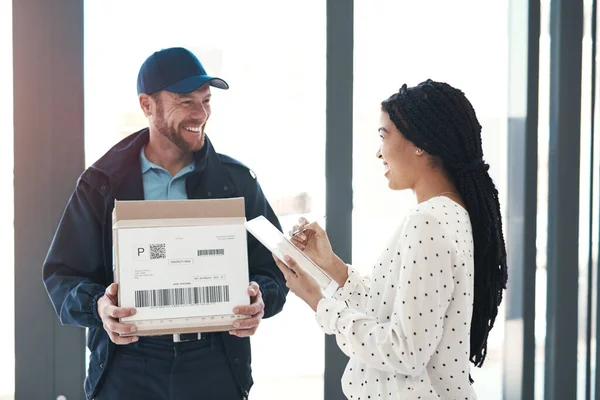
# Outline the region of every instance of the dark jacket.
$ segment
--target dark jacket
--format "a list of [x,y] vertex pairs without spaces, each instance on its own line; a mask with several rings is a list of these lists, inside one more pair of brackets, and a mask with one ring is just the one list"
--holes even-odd
[[[147,128],[122,140],[82,174],[69,200],[43,266],[44,283],[57,314],[62,324],[89,328],[87,343],[91,353],[88,374],[85,384],[86,397],[91,398],[99,391],[106,368],[109,364],[115,347],[105,331],[97,312],[97,300],[103,295],[105,288],[113,282],[112,263],[112,213],[115,200],[144,200],[140,160],[140,151],[150,138]],[[241,163],[229,157],[215,152],[210,142],[206,137],[205,146],[193,156],[197,169],[188,175],[186,181],[186,191],[190,199],[245,197],[245,216],[249,220],[262,214],[281,230],[278,220],[266,199],[253,173]],[[270,253],[252,235],[248,235],[249,278],[260,285],[265,305],[265,319],[281,312],[288,291],[283,276],[274,263]],[[228,358],[241,389],[247,393],[252,385],[250,342],[248,338],[239,338],[226,334],[222,334]]]

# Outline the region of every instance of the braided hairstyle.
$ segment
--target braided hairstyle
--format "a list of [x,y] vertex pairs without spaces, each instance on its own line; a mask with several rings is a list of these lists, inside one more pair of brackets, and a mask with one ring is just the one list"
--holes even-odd
[[396,127],[407,139],[430,155],[433,161],[441,167],[448,177],[452,180],[465,203],[471,220],[474,243],[474,299],[472,319],[470,330],[470,361],[478,367],[482,365],[486,357],[488,335],[494,324],[507,282],[507,271],[505,241],[503,236],[501,215],[497,189],[488,173],[489,166],[483,160],[481,137],[481,127],[471,104],[463,92],[445,83],[428,80],[408,89],[405,83],[400,90],[382,102],[382,110],[386,112]]

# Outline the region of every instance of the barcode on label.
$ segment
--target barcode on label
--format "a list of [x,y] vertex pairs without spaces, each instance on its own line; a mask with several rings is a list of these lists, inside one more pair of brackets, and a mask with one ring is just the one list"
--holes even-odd
[[202,250],[198,250],[197,253],[199,257],[214,256],[224,256],[225,251],[223,250],[225,249],[204,249]]
[[166,257],[166,244],[162,243],[164,244],[151,244],[149,245],[150,253],[150,258],[151,260],[158,259],[165,259]]
[[212,286],[148,290],[135,291],[135,308],[154,307],[166,307],[183,306],[202,305],[229,302],[229,285],[223,285],[221,286]]

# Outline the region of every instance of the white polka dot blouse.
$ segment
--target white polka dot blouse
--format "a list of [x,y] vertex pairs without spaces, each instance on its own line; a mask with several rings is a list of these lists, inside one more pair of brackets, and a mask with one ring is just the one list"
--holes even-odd
[[416,206],[403,220],[374,266],[370,278],[363,277],[349,265],[349,276],[343,287],[339,288],[333,297],[320,300],[316,315],[317,321],[326,334],[335,335],[340,348],[350,359],[342,379],[342,387],[347,398],[356,400],[379,399],[441,399],[472,400],[477,398],[469,380],[469,341],[473,299],[473,240],[470,219],[466,210],[447,197],[436,197]]

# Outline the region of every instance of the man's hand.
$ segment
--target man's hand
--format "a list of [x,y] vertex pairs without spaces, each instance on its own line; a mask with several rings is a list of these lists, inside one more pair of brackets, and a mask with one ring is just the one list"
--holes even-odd
[[233,311],[236,314],[249,316],[251,318],[242,319],[238,320],[233,323],[235,329],[228,332],[232,335],[240,337],[248,337],[254,335],[264,315],[264,304],[259,286],[256,282],[250,282],[248,293],[251,299],[251,304],[244,306],[236,306]]
[[124,337],[120,337],[120,334],[124,334],[131,333],[136,331],[136,327],[132,324],[120,323],[117,319],[134,315],[136,311],[135,308],[129,308],[117,307],[118,289],[118,285],[113,282],[106,290],[104,295],[98,299],[97,304],[98,313],[103,323],[104,328],[113,342],[120,345],[129,344],[137,341],[140,338],[136,336]]

